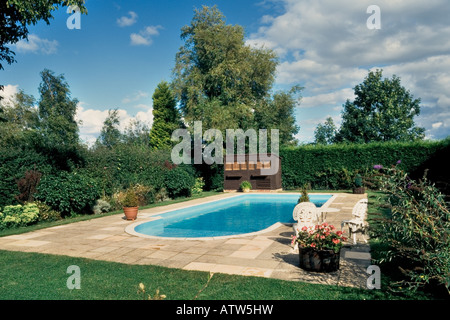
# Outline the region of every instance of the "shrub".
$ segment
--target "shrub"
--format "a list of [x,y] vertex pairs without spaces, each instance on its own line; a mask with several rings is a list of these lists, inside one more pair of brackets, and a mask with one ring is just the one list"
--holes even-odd
[[187,171],[190,170],[182,166],[178,166],[175,168],[166,172],[165,177],[165,186],[168,193],[171,198],[182,197],[187,197],[191,195],[191,191],[195,183],[195,179],[193,173]]
[[104,200],[100,199],[99,198],[96,202],[95,206],[94,204],[93,210],[94,214],[99,214],[106,213],[110,211],[111,207],[110,203]]
[[405,172],[396,167],[388,169],[380,169],[379,176],[381,190],[387,194],[385,201],[390,210],[389,214],[381,219],[372,232],[381,242],[389,245],[388,250],[381,252],[379,263],[391,263],[397,266],[403,277],[398,281],[390,283],[392,288],[401,287],[416,290],[421,287],[447,288],[447,294],[449,293],[450,249],[448,234],[450,227],[450,212],[444,200],[444,196],[429,182],[425,176],[418,182],[409,178]]
[[135,191],[133,188],[129,188],[125,193],[125,195],[122,200],[121,203],[123,207],[137,207],[139,204],[139,200]]
[[43,176],[37,189],[36,199],[45,203],[64,216],[75,213],[79,214],[86,213],[91,213],[96,200],[100,197],[100,189],[95,180],[83,174],[80,174],[76,172],[70,173],[62,171],[57,175],[49,175]]
[[203,178],[201,177],[199,177],[195,179],[195,183],[191,191],[192,194],[198,194],[202,193],[203,189],[205,184]]
[[3,209],[3,213],[0,213],[0,228],[10,228],[30,225],[38,221],[39,215],[39,209],[36,204],[32,203],[23,206],[21,205],[15,205],[7,206]]
[[155,201],[157,202],[161,202],[169,199],[168,194],[165,188],[161,188],[157,193],[156,191],[155,197]]
[[62,218],[60,213],[54,210],[49,206],[43,202],[39,201],[35,201],[34,203],[36,204],[39,210],[39,214],[38,221],[54,221],[61,220]]
[[310,200],[310,199],[307,192],[306,187],[303,187],[301,196],[299,197],[298,202],[298,203],[305,202],[309,202]]
[[19,190],[20,194],[15,197],[20,203],[31,202],[34,200],[34,195],[37,191],[37,187],[42,176],[41,172],[34,170],[29,170],[25,172],[24,177],[17,181],[17,186]]
[[241,191],[250,190],[252,189],[252,186],[250,182],[248,181],[243,181],[240,185],[240,187]]

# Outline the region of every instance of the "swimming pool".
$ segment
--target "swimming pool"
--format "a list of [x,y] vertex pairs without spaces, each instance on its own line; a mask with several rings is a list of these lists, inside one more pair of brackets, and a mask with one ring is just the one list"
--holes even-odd
[[[213,238],[246,234],[258,232],[267,229],[277,223],[293,223],[292,213],[300,194],[244,194],[225,199],[210,202],[162,213],[152,217],[152,221],[137,223],[130,227],[133,234],[142,236],[172,238]],[[319,207],[323,205],[332,198],[332,195],[316,194],[309,194],[310,200]]]

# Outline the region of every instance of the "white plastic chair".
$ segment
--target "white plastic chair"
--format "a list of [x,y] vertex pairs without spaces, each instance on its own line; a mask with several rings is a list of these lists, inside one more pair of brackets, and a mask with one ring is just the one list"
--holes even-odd
[[[304,226],[309,227],[315,227],[319,222],[319,212],[317,208],[314,203],[310,202],[301,202],[294,207],[293,214],[293,219],[298,222],[293,224],[293,230],[296,237],[298,233]],[[298,243],[296,242],[294,247],[294,251],[298,249]]]
[[352,214],[354,218],[350,220],[345,220],[341,222],[341,231],[347,225],[349,229],[349,236],[353,238],[353,244],[357,244],[356,237],[356,233],[361,233],[363,240],[367,243],[365,236],[367,224],[366,226],[366,218],[368,206],[368,199],[360,199],[355,205],[352,210]]

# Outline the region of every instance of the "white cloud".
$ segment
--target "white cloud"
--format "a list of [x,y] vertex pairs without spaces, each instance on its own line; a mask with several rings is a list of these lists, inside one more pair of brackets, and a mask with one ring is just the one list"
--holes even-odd
[[[96,140],[101,131],[104,121],[108,115],[108,110],[85,109],[86,103],[80,102],[79,101],[76,116],[77,121],[81,120],[82,124],[80,126],[80,136],[83,141],[89,145],[92,145]],[[146,111],[140,111],[134,116],[129,114],[127,110],[122,109],[118,109],[118,115],[120,123],[119,130],[123,132],[133,119],[139,120],[147,124],[148,124],[150,128],[153,121],[152,107],[140,104],[139,107]]]
[[334,107],[339,106],[341,107],[344,102],[348,99],[353,100],[354,98],[354,94],[353,90],[349,88],[346,88],[341,90],[322,94],[315,95],[313,96],[303,97],[299,108],[311,108],[325,106],[332,106]]
[[3,90],[0,91],[0,96],[2,96],[3,97],[2,104],[7,103],[14,98],[15,94],[18,93],[19,89],[18,90],[18,85],[14,85],[8,84],[9,85],[4,85]]
[[143,99],[141,98],[146,98],[150,95],[146,92],[140,91],[138,91],[133,94],[133,95],[125,97],[121,102],[127,104],[128,103],[137,101]]
[[[414,97],[422,99],[422,114],[416,118],[416,124],[423,126],[430,132],[428,136],[444,137],[450,134],[449,126],[450,94],[447,90],[450,86],[450,42],[444,40],[450,38],[450,26],[448,22],[450,8],[445,0],[430,0],[426,2],[418,0],[405,1],[379,0],[376,4],[381,8],[381,30],[369,30],[365,24],[370,15],[366,11],[367,7],[373,3],[368,0],[356,1],[350,0],[276,0],[277,10],[273,10],[271,14],[261,17],[261,26],[257,32],[249,35],[246,43],[253,46],[263,46],[274,50],[280,57],[276,80],[277,87],[298,84],[305,87],[303,99],[298,112],[302,116],[298,120],[300,125],[309,119],[318,119],[319,112],[330,113],[337,112],[346,99],[352,99],[353,87],[363,81],[368,71],[382,67],[385,78],[394,74],[400,77],[404,87],[410,90]],[[303,132],[310,129],[302,125],[300,137],[312,136],[311,132]],[[444,122],[437,128],[436,122]]]
[[28,34],[28,40],[21,40],[15,44],[17,51],[21,53],[39,53],[48,55],[50,54],[54,54],[57,52],[57,48],[59,44],[58,41],[54,40],[42,39],[38,36],[34,34]]
[[132,46],[133,45],[143,45],[147,46],[151,45],[153,42],[152,36],[158,36],[159,34],[159,30],[163,27],[159,25],[157,26],[148,26],[146,27],[138,33],[132,33],[130,36]]
[[432,126],[433,129],[437,129],[441,127],[443,124],[443,122],[435,122],[437,123],[433,123]]
[[134,12],[133,11],[129,11],[128,13],[129,17],[127,16],[122,16],[122,17],[117,19],[117,24],[121,27],[131,26],[137,22],[138,15]]

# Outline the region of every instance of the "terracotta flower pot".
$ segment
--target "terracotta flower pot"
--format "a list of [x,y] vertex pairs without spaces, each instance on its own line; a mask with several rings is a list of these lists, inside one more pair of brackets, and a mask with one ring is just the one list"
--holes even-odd
[[339,270],[340,251],[336,253],[332,250],[317,250],[313,248],[299,248],[299,254],[300,262],[299,264],[301,268],[307,271],[324,272],[333,272]]
[[139,207],[124,207],[123,210],[127,220],[135,220],[137,218],[138,208]]

